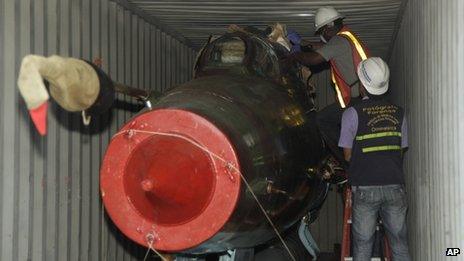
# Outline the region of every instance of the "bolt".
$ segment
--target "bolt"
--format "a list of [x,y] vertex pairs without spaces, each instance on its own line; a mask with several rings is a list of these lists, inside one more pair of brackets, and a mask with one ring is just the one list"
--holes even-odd
[[132,129],[129,129],[127,132],[127,136],[129,139],[133,137],[135,133],[136,132]]
[[225,166],[227,174],[228,174],[229,178],[233,183],[235,180],[234,176],[232,172],[233,168],[233,166],[229,161]]

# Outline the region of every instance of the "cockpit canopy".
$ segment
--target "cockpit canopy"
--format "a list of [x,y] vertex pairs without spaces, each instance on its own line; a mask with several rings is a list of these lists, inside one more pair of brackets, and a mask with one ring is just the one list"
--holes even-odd
[[201,51],[195,66],[195,78],[210,75],[229,73],[236,73],[250,75],[254,75],[270,79],[278,80],[281,76],[281,70],[279,62],[279,57],[283,57],[287,51],[279,49],[278,44],[273,44],[258,36],[237,32],[223,35],[213,40],[209,41]]
[[218,39],[212,47],[209,53],[209,60],[207,66],[219,67],[223,67],[241,65],[245,57],[246,53],[246,46],[244,42],[240,38],[236,37],[232,37],[230,38],[226,38]]

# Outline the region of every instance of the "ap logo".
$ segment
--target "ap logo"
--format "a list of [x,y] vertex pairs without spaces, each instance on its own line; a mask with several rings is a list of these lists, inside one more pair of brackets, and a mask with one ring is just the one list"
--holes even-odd
[[460,254],[460,249],[458,248],[447,248],[446,252],[446,256],[456,256]]

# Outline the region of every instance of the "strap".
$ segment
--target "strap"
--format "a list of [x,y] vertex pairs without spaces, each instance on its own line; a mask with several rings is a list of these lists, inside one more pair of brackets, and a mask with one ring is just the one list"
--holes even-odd
[[363,140],[377,138],[384,137],[388,137],[392,136],[401,137],[401,132],[380,132],[378,133],[367,134],[365,135],[356,136],[356,140],[360,141]]
[[339,35],[343,35],[347,36],[350,41],[352,42],[360,56],[362,60],[368,59],[367,58],[367,56],[361,44],[355,36],[349,31],[341,31],[337,34]]
[[381,146],[367,147],[362,149],[362,152],[365,153],[381,151],[388,151],[397,150],[401,150],[401,147],[398,145],[384,145],[386,146]]
[[346,108],[346,103],[345,105],[344,99],[341,93],[340,88],[337,83],[336,78],[335,80],[335,75],[332,69],[331,71],[331,77],[332,81],[334,84],[337,97],[337,98],[339,101],[341,108]]
[[299,238],[303,244],[306,249],[312,257],[312,260],[317,260],[317,256],[320,252],[320,250],[309,229],[309,224],[306,222],[302,221],[300,224],[298,231]]
[[[363,60],[367,59],[367,55],[360,42],[356,37],[354,34],[353,34],[348,30],[341,30],[337,35],[347,36],[346,37],[347,39],[352,42],[352,44],[356,49],[361,59],[362,60]],[[346,108],[346,105],[343,96],[341,92],[340,87],[337,82],[336,79],[334,70],[332,68],[331,74],[331,78],[335,88],[337,98],[340,104],[341,108]],[[359,79],[352,84],[348,86],[351,87],[356,84],[359,80]],[[331,66],[334,67],[335,65]]]
[[352,87],[356,84],[360,82],[359,77],[356,81],[349,85],[351,87]]

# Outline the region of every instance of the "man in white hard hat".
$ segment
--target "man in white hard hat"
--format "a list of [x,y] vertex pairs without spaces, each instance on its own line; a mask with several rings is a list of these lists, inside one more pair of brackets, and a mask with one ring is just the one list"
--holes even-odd
[[367,91],[367,96],[360,102],[345,110],[342,119],[342,125],[339,146],[343,148],[346,161],[350,162],[348,173],[348,180],[353,192],[352,222],[353,244],[353,258],[357,261],[371,260],[372,249],[377,221],[379,214],[383,222],[392,251],[392,258],[396,261],[410,260],[407,241],[406,217],[407,203],[402,161],[403,152],[407,147],[407,126],[403,109],[387,101],[385,94],[389,87],[389,69],[387,65],[381,58],[373,57],[360,62],[357,69],[357,73],[361,82]]
[[349,105],[353,97],[364,96],[364,91],[356,74],[356,69],[359,62],[369,57],[369,53],[367,49],[360,39],[346,26],[343,23],[344,16],[332,7],[322,7],[317,10],[315,17],[315,33],[319,35],[324,45],[316,50],[311,52],[302,52],[289,55],[285,62],[291,62],[296,61],[305,66],[313,66],[328,62],[330,63],[331,71],[331,79],[334,86],[337,102],[336,104],[329,105],[319,112],[318,123],[320,129],[327,143],[339,161],[343,158],[342,153],[337,147],[337,143],[339,135],[341,116],[345,107]]

